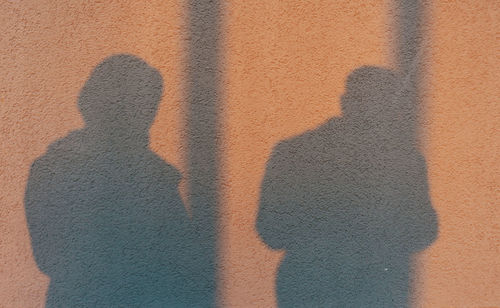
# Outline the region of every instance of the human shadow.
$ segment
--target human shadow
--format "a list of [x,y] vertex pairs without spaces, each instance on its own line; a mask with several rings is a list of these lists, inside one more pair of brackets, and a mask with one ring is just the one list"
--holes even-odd
[[46,153],[32,164],[25,196],[26,213],[35,258],[39,268],[51,278],[47,298],[47,307],[193,307],[204,306],[209,293],[204,275],[208,262],[200,249],[200,243],[178,192],[178,186],[181,176],[178,170],[164,161],[149,149],[149,129],[154,119],[163,90],[163,81],[159,72],[135,56],[122,54],[109,57],[96,67],[82,89],[77,102],[86,125],[50,145]]
[[437,236],[437,218],[429,197],[425,160],[418,150],[413,129],[416,119],[411,103],[400,98],[402,83],[397,74],[390,70],[371,66],[365,66],[355,70],[348,76],[342,102],[343,116],[331,119],[318,128],[279,143],[269,159],[261,188],[260,207],[257,220],[257,229],[261,237],[271,248],[285,250],[285,256],[279,267],[276,287],[280,307],[404,307],[408,305],[412,255],[430,245]]

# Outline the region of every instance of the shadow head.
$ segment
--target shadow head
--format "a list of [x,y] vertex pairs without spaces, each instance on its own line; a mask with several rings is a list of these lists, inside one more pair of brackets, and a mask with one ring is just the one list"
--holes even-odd
[[347,78],[345,92],[342,97],[342,108],[343,114],[348,117],[370,120],[385,120],[397,116],[398,110],[401,102],[397,101],[400,87],[400,81],[398,75],[392,70],[375,66],[363,66],[352,71]]
[[154,119],[163,91],[163,80],[160,73],[143,60],[135,56],[126,54],[120,54],[111,56],[102,61],[92,72],[81,91],[78,101],[78,106],[87,126],[91,128],[98,128],[102,131],[107,132],[132,130],[139,132],[147,133]]

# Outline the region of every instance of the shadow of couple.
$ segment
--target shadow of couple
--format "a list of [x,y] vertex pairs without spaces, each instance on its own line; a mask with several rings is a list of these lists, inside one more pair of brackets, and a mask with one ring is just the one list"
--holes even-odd
[[[85,126],[50,145],[46,153],[32,164],[26,191],[25,204],[34,255],[39,268],[51,278],[46,307],[211,307],[215,289],[209,274],[216,272],[201,231],[215,226],[198,227],[188,215],[178,192],[180,172],[149,149],[149,129],[154,119],[164,89],[160,72],[133,55],[115,55],[106,59],[95,68],[80,93],[78,105],[85,121]],[[398,100],[401,86],[398,76],[392,71],[376,67],[362,67],[349,74],[343,102],[344,116],[329,121],[320,127],[277,145],[268,163],[262,189],[257,228],[263,240],[274,249],[285,249],[286,255],[277,274],[278,303],[284,307],[401,307],[407,303],[411,255],[430,244],[437,234],[437,220],[429,199],[425,162],[415,143],[415,116],[407,100]]]

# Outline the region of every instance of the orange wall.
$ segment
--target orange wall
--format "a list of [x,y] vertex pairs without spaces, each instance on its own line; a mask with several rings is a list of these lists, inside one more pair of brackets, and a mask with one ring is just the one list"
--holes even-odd
[[[272,147],[279,141],[316,127],[329,118],[340,115],[339,99],[348,73],[361,65],[394,66],[393,15],[390,1],[271,1],[227,1],[223,24],[224,94],[222,161],[221,208],[219,304],[229,307],[271,307],[275,305],[274,280],[282,252],[270,250],[259,238],[254,227],[258,204],[260,185]],[[84,124],[75,104],[77,96],[90,71],[105,57],[117,53],[130,53],[141,57],[160,70],[165,82],[164,97],[151,132],[151,147],[163,158],[183,172],[184,137],[183,89],[185,16],[182,1],[126,1],[86,2],[33,0],[29,1],[5,1],[0,4],[0,46],[3,51],[0,57],[0,184],[0,307],[43,307],[48,278],[39,271],[33,259],[24,211],[23,196],[31,163],[44,152],[49,144]],[[450,1],[438,0],[429,5],[426,27],[423,103],[425,107],[420,138],[427,161],[432,202],[439,217],[439,236],[435,243],[417,258],[418,270],[413,293],[419,307],[500,307],[500,234],[498,137],[500,70],[498,35],[500,5],[494,1]]]
[[427,88],[425,95],[427,125],[423,127],[432,201],[439,217],[439,236],[436,242],[422,254],[420,265],[421,281],[418,290],[421,307],[500,307],[500,210],[499,206],[500,162],[498,152],[500,148],[499,126],[500,114],[500,70],[498,33],[500,17],[500,3],[493,1],[468,1],[436,1],[430,9]]

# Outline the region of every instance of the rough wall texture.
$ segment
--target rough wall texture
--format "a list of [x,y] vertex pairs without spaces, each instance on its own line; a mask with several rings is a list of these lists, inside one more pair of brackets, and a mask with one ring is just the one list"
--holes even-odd
[[[194,256],[209,256],[187,267],[208,275],[204,284],[180,289],[162,297],[183,297],[187,289],[207,290],[185,298],[213,297],[212,280],[217,282],[217,304],[230,307],[265,307],[306,303],[362,306],[367,303],[389,306],[408,302],[417,307],[500,307],[500,211],[498,207],[499,90],[498,30],[500,6],[494,1],[434,1],[421,3],[422,13],[412,14],[415,2],[409,1],[408,19],[401,18],[401,9],[391,1],[227,1],[193,5],[178,1],[87,1],[5,1],[0,4],[0,69],[0,186],[0,307],[42,307],[58,294],[51,288],[70,266],[43,265],[58,253],[43,240],[52,232],[66,243],[59,256],[88,254],[84,263],[70,263],[75,267],[96,265],[103,250],[120,260],[114,272],[106,268],[107,277],[123,277],[124,289],[135,291],[121,297],[129,306],[156,301],[158,292],[148,280],[183,286],[164,279],[159,262],[151,260],[152,246],[158,255],[169,240],[151,239],[159,212],[81,211],[90,205],[88,179],[116,169],[112,182],[101,177],[101,190],[116,193],[112,202],[135,205],[160,203],[165,194],[183,204],[187,222],[171,229],[159,226],[175,246],[190,246],[191,236],[171,235],[168,231],[195,222],[194,232],[208,231]],[[130,54],[142,59],[163,77],[163,93],[149,131],[149,147],[143,144],[148,136],[115,134],[119,147],[87,146],[87,153],[81,144],[97,141],[79,133],[90,127],[77,105],[81,91],[95,67],[110,55]],[[108,230],[108,241],[58,232],[69,215],[81,217],[79,228]],[[54,198],[81,207],[53,217],[30,206]],[[413,51],[418,77],[407,77],[404,40],[419,42]],[[135,224],[148,226],[138,234],[117,238],[121,226]],[[81,166],[93,153],[110,153],[115,149],[115,158]],[[139,281],[132,269],[143,263],[147,272],[161,274]],[[81,276],[73,275],[72,287],[95,297],[106,296],[74,285]],[[143,247],[125,260],[118,249]],[[75,186],[68,186],[68,175],[78,175]],[[44,183],[40,174],[54,174],[50,183]],[[138,119],[133,110],[123,120]],[[127,152],[130,139],[140,141]],[[203,210],[204,202],[219,210]],[[134,94],[139,101],[152,96]],[[41,166],[49,161],[58,166]]]

